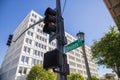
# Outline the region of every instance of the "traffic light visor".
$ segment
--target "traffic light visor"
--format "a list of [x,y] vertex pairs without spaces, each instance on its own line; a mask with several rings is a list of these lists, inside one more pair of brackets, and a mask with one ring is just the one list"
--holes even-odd
[[56,16],[56,11],[48,7],[46,11],[45,10],[45,15],[49,15]]

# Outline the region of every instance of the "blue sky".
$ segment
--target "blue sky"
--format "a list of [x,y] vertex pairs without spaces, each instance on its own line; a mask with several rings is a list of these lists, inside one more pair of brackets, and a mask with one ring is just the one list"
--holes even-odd
[[[67,32],[73,36],[76,37],[77,32],[81,31],[85,33],[85,41],[86,45],[90,46],[92,45],[94,40],[99,40],[104,34],[106,32],[109,30],[109,26],[112,25],[112,26],[115,25],[115,24],[103,1],[104,0],[67,0],[65,9],[63,14],[65,30]],[[13,33],[13,32],[25,17],[32,9],[44,17],[44,11],[45,11],[47,7],[55,8],[56,4],[55,6],[56,1],[55,3],[56,0],[1,0],[0,5],[0,64],[2,63],[4,56],[6,52],[7,48],[6,44],[8,37],[9,34]],[[106,73],[111,71],[111,70],[103,68],[104,67],[99,67],[99,74],[100,76]],[[61,5],[63,11],[63,4],[65,0],[61,0]]]

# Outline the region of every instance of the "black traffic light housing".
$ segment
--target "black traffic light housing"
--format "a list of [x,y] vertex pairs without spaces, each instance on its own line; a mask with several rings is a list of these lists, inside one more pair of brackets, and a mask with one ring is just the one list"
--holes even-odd
[[56,16],[56,11],[52,9],[49,7],[48,7],[45,12],[45,15],[51,15]]
[[44,20],[45,26],[44,24],[43,32],[47,33],[48,34],[53,35],[51,34],[56,32],[56,11],[50,8],[47,8],[45,12],[45,16]]
[[13,36],[14,35],[10,34],[6,45],[9,46],[10,46],[12,41]]
[[[57,49],[54,49],[54,50],[47,52],[44,54],[43,67],[44,69],[48,70],[49,69],[53,69],[54,72],[61,73],[65,75],[69,75],[70,71],[69,73],[69,64],[67,62],[67,55],[63,53],[59,53],[61,52]],[[64,64],[65,71],[64,72],[56,70],[55,68],[58,68],[62,66],[62,58],[63,58],[65,63]]]
[[43,67],[43,68],[47,70],[47,69],[56,68],[61,66],[61,57],[62,55],[58,49],[54,49],[54,50],[47,52],[44,54]]
[[48,23],[47,22],[44,26],[43,31],[44,32],[51,35],[53,34],[51,33],[56,31],[56,26],[54,26]]

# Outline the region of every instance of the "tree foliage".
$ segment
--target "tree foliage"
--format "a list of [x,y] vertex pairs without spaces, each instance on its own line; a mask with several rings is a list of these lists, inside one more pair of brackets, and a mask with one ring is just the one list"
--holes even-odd
[[41,65],[34,65],[31,69],[26,79],[27,80],[55,80],[55,74],[53,72],[44,70]]
[[[92,80],[101,80],[95,76],[92,76]],[[88,80],[88,78],[86,79]]]
[[104,75],[105,79],[106,80],[115,80],[114,76],[115,78],[115,74],[110,74],[108,73]]
[[92,76],[92,80],[98,80],[100,79],[95,76]]
[[84,80],[83,76],[81,74],[77,73],[70,73],[72,74],[68,75],[67,80]]
[[119,78],[120,76],[120,33],[116,31],[114,27],[112,27],[109,29],[111,30],[106,33],[105,34],[99,41],[95,41],[93,45],[92,44],[91,49],[93,53],[93,59],[95,59],[96,63],[100,65],[104,65],[108,68],[114,69],[112,70],[115,71]]

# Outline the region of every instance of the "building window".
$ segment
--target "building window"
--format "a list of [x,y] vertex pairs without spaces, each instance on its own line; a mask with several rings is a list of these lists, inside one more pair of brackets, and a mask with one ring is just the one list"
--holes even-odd
[[36,64],[40,64],[40,60],[34,59],[32,59],[32,65]]
[[24,46],[24,52],[26,52],[30,54],[31,49],[28,47]]
[[35,42],[35,46],[37,47],[38,46],[38,42]]
[[41,48],[46,50],[46,46],[42,44],[41,47]]
[[76,58],[76,62],[79,62],[80,64],[81,60],[77,58]]
[[34,19],[34,24],[36,22]]
[[38,28],[37,31],[39,33],[44,34],[42,35],[47,36],[47,34],[42,31],[42,30]]
[[28,44],[32,44],[32,40],[28,38],[26,38],[25,42]]
[[37,50],[34,50],[34,53],[33,53],[35,57],[37,54]]
[[25,61],[28,65],[29,58],[27,56]]
[[26,74],[27,72],[27,68],[25,66],[24,69],[23,73]]
[[34,27],[35,26],[31,27],[32,24],[29,24],[29,28],[30,26],[32,30],[33,29],[34,31]]
[[42,39],[41,35],[39,40],[43,40]]
[[45,44],[43,49],[45,49],[46,51],[46,47]]
[[39,25],[38,23],[38,26],[43,28],[44,25],[40,23]]
[[42,49],[44,49],[44,45],[42,45]]
[[29,43],[30,44],[32,44],[32,40],[30,38]]
[[36,39],[40,40],[44,42],[47,42],[47,39],[38,35],[36,35]]
[[24,64],[25,57],[26,56],[22,56],[21,60]]
[[37,32],[42,33],[42,29],[41,31],[38,27]]
[[33,59],[33,64],[36,64],[36,59]]
[[43,32],[43,35],[46,36],[47,36],[47,34]]
[[78,68],[82,68],[82,65],[78,64],[77,65]]
[[23,74],[21,73],[26,74],[27,72],[27,68],[25,67],[21,67],[20,65],[18,72],[18,73]]
[[49,47],[49,51],[53,50],[53,49]]
[[44,41],[44,38],[42,38],[42,41]]
[[27,63],[27,65],[29,61],[29,57],[23,56],[21,58],[21,62],[23,63]]
[[69,59],[74,60],[75,60],[75,57],[69,55]]
[[31,22],[33,23],[37,22],[35,20],[31,18]]
[[42,29],[44,25],[42,23],[41,25]]
[[32,15],[34,18],[37,18],[37,14],[36,16],[33,12]]
[[53,42],[51,42],[50,45],[55,46],[57,45]]
[[35,42],[35,46],[41,48],[41,44],[37,42]]
[[29,47],[27,52],[30,53],[30,49]]
[[75,66],[77,65],[73,62],[69,61],[69,63],[71,66]]
[[27,33],[28,35],[33,37],[33,32],[28,31]]
[[33,55],[39,57],[40,57],[40,51],[34,50]]
[[79,53],[75,53],[75,56],[80,57],[80,54]]
[[40,51],[38,51],[38,55],[40,58]]
[[33,18],[34,17],[34,13],[32,13]]
[[72,68],[70,68],[70,72],[73,73],[71,72],[76,72],[76,69]]
[[32,59],[32,65],[36,64],[35,63],[35,59]]
[[38,16],[34,15],[35,18],[38,18],[36,17]]
[[34,21],[31,17],[31,22],[33,22]]
[[39,35],[36,35],[36,39],[39,39]]
[[41,53],[41,57],[44,57],[44,53],[42,51]]
[[25,45],[24,47],[24,52],[26,52],[27,51],[27,47]]
[[42,24],[38,24],[39,28],[41,25]]
[[19,67],[18,73],[22,74],[23,67]]
[[26,37],[25,42],[28,43],[28,38],[27,39]]
[[45,39],[45,42],[47,42],[47,39]]
[[39,64],[39,60],[37,60],[37,64]]

